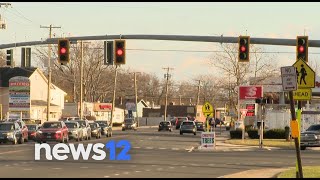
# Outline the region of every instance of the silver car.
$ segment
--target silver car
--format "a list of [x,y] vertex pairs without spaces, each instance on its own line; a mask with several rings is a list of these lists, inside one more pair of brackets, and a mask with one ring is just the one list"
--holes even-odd
[[83,136],[83,130],[79,123],[75,121],[66,121],[65,123],[69,131],[68,133],[69,135],[69,139],[75,139],[77,141],[82,141],[84,137]]

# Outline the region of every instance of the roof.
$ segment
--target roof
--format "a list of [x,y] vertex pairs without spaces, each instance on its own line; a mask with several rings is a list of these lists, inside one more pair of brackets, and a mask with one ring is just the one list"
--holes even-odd
[[29,77],[35,72],[37,68],[32,67],[28,68],[14,67],[15,68],[5,67],[0,67],[0,87],[9,87],[9,79],[16,76],[20,76]]

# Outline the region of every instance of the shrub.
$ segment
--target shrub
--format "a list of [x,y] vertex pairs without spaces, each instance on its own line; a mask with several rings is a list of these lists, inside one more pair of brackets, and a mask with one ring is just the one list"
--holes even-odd
[[258,130],[259,129],[248,129],[247,132],[250,139],[259,139]]
[[233,139],[241,139],[242,137],[242,130],[241,129],[237,129],[235,130],[231,130],[230,133],[230,138]]
[[272,130],[265,131],[264,134],[264,139],[286,139],[285,136],[285,129],[270,129]]

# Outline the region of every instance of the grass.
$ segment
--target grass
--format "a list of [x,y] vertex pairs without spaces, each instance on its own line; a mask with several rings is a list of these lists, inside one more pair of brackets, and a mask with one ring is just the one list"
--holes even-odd
[[[303,177],[306,178],[320,178],[320,166],[307,166],[303,167]],[[278,178],[295,178],[296,176],[296,168],[290,168],[290,169],[283,172],[278,175]]]
[[[264,138],[263,143],[264,146],[277,147],[294,148],[294,142],[293,140],[288,142],[284,139],[265,139]],[[255,146],[259,146],[259,139],[245,139],[243,143],[242,140],[243,139],[228,139],[230,140],[226,140],[225,142],[230,144],[241,145]]]

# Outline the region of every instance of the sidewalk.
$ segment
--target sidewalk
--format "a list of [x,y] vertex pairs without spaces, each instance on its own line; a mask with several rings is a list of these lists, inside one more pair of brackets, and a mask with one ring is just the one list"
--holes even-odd
[[261,169],[249,170],[237,173],[227,175],[219,177],[220,178],[277,178],[277,175],[282,172],[288,169],[289,168],[269,168],[265,169]]

